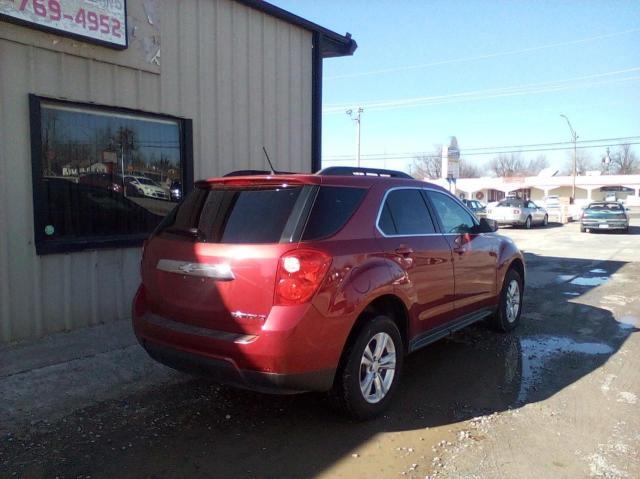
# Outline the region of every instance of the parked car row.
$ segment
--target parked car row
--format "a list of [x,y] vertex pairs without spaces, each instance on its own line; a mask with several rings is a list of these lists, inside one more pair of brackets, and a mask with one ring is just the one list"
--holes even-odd
[[[521,226],[528,229],[535,225],[547,226],[550,216],[560,218],[560,212],[563,208],[560,198],[556,195],[550,195],[543,199],[544,207],[540,206],[531,200],[525,200],[515,197],[508,197],[500,201],[486,205],[476,200],[462,199],[463,204],[479,218],[485,217],[495,221],[500,225]],[[596,230],[608,230],[628,232],[630,219],[628,209],[618,200],[608,198],[602,201],[591,202],[581,208],[580,221],[580,232],[588,232]],[[580,207],[575,205],[576,211],[580,211]],[[578,219],[575,212],[574,219]]]
[[134,175],[125,175],[102,173],[91,173],[82,176],[78,179],[78,183],[89,186],[106,189],[118,193],[122,193],[129,197],[145,197],[163,200],[180,201],[182,197],[182,187],[180,181],[173,181],[168,188],[164,188],[158,183],[152,179],[144,176]]

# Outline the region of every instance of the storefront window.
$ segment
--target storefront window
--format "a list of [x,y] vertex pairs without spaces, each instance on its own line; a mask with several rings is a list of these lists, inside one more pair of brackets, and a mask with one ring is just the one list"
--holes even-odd
[[126,246],[140,244],[182,197],[188,184],[192,181],[190,160],[186,146],[191,141],[187,131],[190,127],[186,120],[119,109],[104,108],[46,99],[31,96],[33,178],[36,246],[39,254],[106,247]]

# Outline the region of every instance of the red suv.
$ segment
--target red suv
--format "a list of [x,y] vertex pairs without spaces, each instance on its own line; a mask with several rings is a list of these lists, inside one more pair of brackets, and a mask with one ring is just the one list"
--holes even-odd
[[317,174],[298,174],[227,177],[197,182],[193,191],[166,217],[145,245],[141,264],[142,282],[133,302],[133,324],[139,342],[154,359],[180,370],[206,374],[224,383],[266,392],[332,391],[340,404],[354,417],[365,418],[379,414],[388,404],[398,385],[404,356],[474,322],[488,318],[498,330],[511,331],[520,319],[525,270],[522,254],[511,240],[493,233],[498,229],[492,220],[478,220],[455,196],[438,186],[416,180],[403,173],[384,170],[329,168]]

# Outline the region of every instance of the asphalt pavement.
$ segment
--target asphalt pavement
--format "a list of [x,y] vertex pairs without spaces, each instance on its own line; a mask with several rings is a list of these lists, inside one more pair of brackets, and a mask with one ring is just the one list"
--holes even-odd
[[577,223],[528,230],[505,228],[498,232],[512,237],[525,252],[528,273],[522,324],[513,334],[497,334],[479,323],[408,357],[398,396],[386,415],[370,422],[353,422],[335,413],[324,394],[273,396],[238,390],[172,371],[151,361],[136,344],[128,323],[122,322],[0,348],[0,477],[276,477],[457,477],[583,477],[640,478],[640,335],[640,287],[640,223],[635,218],[630,234],[580,233]]

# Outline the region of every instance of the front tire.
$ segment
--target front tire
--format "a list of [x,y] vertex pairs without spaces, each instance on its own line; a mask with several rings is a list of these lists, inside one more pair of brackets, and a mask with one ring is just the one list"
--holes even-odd
[[342,365],[338,371],[334,384],[333,394],[342,410],[349,415],[360,420],[372,418],[380,414],[389,406],[391,399],[397,388],[402,369],[404,353],[404,347],[400,333],[396,325],[388,316],[379,315],[362,325],[355,338],[344,353]]
[[524,226],[525,229],[530,229],[531,227],[532,221],[530,216],[528,216],[525,221]]
[[516,270],[512,268],[507,272],[500,295],[500,299],[498,309],[491,322],[494,329],[503,332],[508,332],[514,330],[519,325],[522,310],[523,296],[523,284],[521,276]]
[[543,221],[542,225],[543,227],[547,227],[548,225],[548,215],[545,215]]

